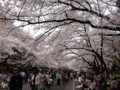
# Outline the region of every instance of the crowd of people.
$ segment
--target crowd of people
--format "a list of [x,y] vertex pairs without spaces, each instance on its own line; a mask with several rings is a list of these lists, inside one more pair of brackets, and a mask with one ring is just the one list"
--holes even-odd
[[110,80],[107,80],[107,79],[104,74],[98,75],[91,73],[92,74],[88,73],[80,73],[78,76],[78,78],[74,80],[79,84],[75,87],[77,88],[81,88],[83,90],[120,90],[120,77],[119,77],[113,76],[115,77]]
[[23,70],[19,70],[19,68],[13,68],[11,72],[10,71],[6,73],[2,72],[2,74],[0,71],[0,88],[4,88],[8,90],[22,90],[24,84],[25,86],[26,82],[31,88],[31,90],[38,90],[38,86],[40,89],[41,90],[45,90],[46,88],[50,89],[51,87],[51,86],[55,85],[59,85],[67,83],[69,80],[73,80],[74,75],[75,76],[73,72],[68,70],[60,70],[62,69],[55,70],[57,69],[51,70],[33,70],[25,72],[24,70],[22,71]]
[[23,90],[23,85],[28,84],[31,89],[32,90],[38,90],[40,87],[40,90],[45,90],[47,87],[47,90],[51,88],[54,85],[58,85],[58,86],[62,84],[62,85],[66,85],[69,81],[74,81],[77,89],[82,90],[120,90],[120,77],[115,77],[109,81],[107,79],[104,75],[105,74],[97,75],[94,73],[87,73],[83,72],[79,73],[69,70],[57,69],[49,69],[49,68],[46,70],[32,69],[34,70],[24,69],[17,68],[13,67],[15,68],[9,68],[9,70],[7,71],[3,70],[2,73],[0,70],[0,88],[4,88],[8,90]]

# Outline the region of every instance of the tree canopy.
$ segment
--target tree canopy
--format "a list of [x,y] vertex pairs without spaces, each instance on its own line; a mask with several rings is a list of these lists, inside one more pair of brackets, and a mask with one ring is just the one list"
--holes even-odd
[[[116,58],[119,60],[119,53],[120,45],[119,41],[120,31],[120,20],[118,19],[120,15],[119,8],[119,0],[10,0],[12,1],[5,0],[1,0],[0,7],[0,18],[1,26],[0,37],[2,37],[1,44],[0,46],[3,50],[2,41],[3,39],[4,44],[7,39],[6,46],[9,47],[18,44],[26,49],[28,54],[27,54],[29,57],[29,53],[33,53],[31,54],[36,57],[35,63],[36,61],[38,65],[46,65],[50,67],[66,67],[73,68],[73,69],[81,67],[86,67],[99,68],[99,70],[96,69],[95,71],[104,72],[104,71],[108,72],[112,65],[110,67],[106,65],[112,62],[113,59]],[[25,30],[31,32],[31,34],[27,32],[25,32]],[[10,44],[7,44],[9,40]],[[9,51],[8,49],[6,50]]]

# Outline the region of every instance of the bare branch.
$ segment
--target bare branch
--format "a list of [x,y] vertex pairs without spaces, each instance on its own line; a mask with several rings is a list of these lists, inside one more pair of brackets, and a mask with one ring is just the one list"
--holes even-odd
[[[92,14],[94,14],[99,17],[106,18],[108,21],[110,18],[110,17],[102,15],[101,13],[96,12],[91,9],[90,10],[85,7],[81,9],[82,8],[78,8],[76,7],[71,4],[65,2],[61,2],[63,1],[58,0],[60,4],[61,3],[64,4],[68,6],[71,6],[72,8],[72,10],[84,11],[88,12]],[[83,5],[82,4],[82,6],[83,6]]]
[[18,21],[20,17],[20,15],[27,1],[25,0],[18,14]]
[[34,41],[37,41],[44,36],[44,35],[52,30],[57,28],[61,26],[67,25],[73,22],[69,22],[67,23],[66,23],[55,26],[48,30],[43,34]]
[[21,25],[13,28],[8,32],[6,36],[7,36],[14,30],[18,28],[27,26],[28,24],[24,25]]

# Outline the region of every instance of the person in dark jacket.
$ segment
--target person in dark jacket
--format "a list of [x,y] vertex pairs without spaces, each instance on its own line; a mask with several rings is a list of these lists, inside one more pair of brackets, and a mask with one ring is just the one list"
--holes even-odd
[[18,72],[18,68],[14,68],[13,70],[13,74],[10,80],[9,85],[10,90],[22,90],[23,81],[22,77]]

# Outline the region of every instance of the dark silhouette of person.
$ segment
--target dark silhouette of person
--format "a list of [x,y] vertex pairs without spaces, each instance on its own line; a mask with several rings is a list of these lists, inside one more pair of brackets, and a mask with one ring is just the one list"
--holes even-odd
[[22,90],[23,82],[22,76],[18,73],[18,68],[14,68],[13,70],[13,74],[10,80],[9,85],[10,90]]

